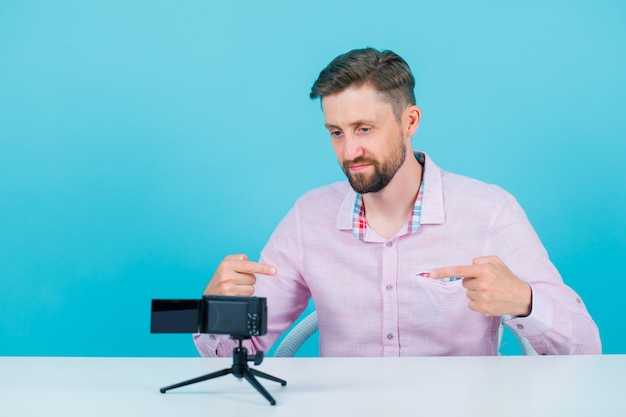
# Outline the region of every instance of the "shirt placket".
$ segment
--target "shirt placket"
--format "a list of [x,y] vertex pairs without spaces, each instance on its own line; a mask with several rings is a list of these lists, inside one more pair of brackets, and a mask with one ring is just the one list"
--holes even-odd
[[382,281],[382,289],[383,319],[382,332],[383,356],[399,356],[399,352],[398,319],[399,315],[397,289],[398,263],[398,256],[397,239],[387,241],[383,243]]

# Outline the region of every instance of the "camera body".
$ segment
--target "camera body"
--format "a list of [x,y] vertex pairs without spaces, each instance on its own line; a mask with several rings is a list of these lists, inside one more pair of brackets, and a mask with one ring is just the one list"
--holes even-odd
[[258,336],[266,334],[267,330],[267,316],[266,299],[257,297],[208,296],[202,298],[206,319],[200,326],[200,333],[227,334],[237,336]]
[[267,333],[267,313],[266,298],[258,297],[245,297],[206,295],[201,299],[164,299],[152,299],[151,333],[194,333],[227,334],[236,338],[249,338],[253,336],[261,336]]

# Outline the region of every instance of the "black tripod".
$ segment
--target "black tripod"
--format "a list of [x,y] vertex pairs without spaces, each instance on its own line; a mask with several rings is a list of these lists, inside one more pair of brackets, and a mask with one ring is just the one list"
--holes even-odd
[[284,387],[287,383],[286,381],[249,367],[247,361],[254,361],[254,365],[260,365],[263,360],[263,352],[259,352],[254,356],[248,356],[246,348],[242,346],[243,338],[237,337],[240,346],[233,348],[233,366],[228,368],[165,387],[161,388],[159,392],[164,393],[168,390],[196,383],[223,376],[228,374],[232,374],[239,379],[244,378],[255,388],[269,401],[271,405],[275,405],[276,401],[258,381],[255,376],[278,382]]

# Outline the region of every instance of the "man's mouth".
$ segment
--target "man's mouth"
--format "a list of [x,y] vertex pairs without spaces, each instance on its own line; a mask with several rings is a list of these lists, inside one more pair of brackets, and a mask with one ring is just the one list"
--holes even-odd
[[364,163],[358,163],[360,164],[355,164],[351,165],[348,167],[351,172],[359,172],[364,170],[368,168],[372,164]]
[[375,165],[375,161],[360,157],[355,159],[356,160],[348,161],[344,162],[344,167],[347,172],[357,173],[365,170],[369,167]]

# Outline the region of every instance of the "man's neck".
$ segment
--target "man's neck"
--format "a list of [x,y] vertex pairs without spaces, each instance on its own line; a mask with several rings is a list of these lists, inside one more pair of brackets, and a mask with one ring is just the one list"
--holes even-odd
[[407,157],[404,163],[387,186],[379,192],[362,194],[368,226],[375,230],[381,237],[388,239],[394,236],[403,226],[411,216],[421,182],[423,167],[411,153],[407,153]]

